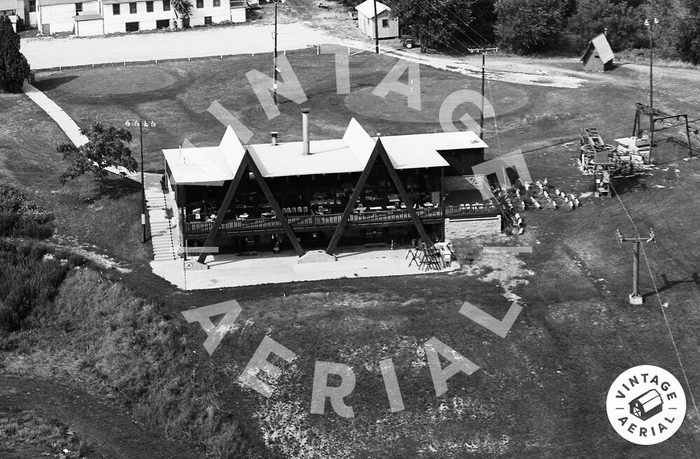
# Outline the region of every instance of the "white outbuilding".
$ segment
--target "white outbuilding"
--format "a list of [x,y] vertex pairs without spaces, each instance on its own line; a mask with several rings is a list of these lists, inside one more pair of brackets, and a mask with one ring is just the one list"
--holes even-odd
[[399,23],[398,19],[391,16],[391,9],[386,5],[376,0],[376,16],[375,13],[375,0],[367,0],[355,7],[358,12],[358,26],[362,32],[372,39],[375,39],[375,21],[377,21],[379,39],[397,38],[399,35]]

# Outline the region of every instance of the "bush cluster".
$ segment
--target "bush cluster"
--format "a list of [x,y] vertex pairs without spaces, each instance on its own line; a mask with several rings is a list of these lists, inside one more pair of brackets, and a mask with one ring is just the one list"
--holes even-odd
[[25,193],[17,187],[10,185],[0,185],[0,237],[26,237],[40,239],[45,239],[52,236],[54,229],[54,216],[32,202],[28,200]]
[[75,267],[85,264],[85,260],[81,257],[66,253],[52,253],[49,247],[35,241],[16,244],[10,241],[0,241],[0,333],[17,331],[30,325],[30,318],[34,310],[45,308],[50,305],[67,273]]

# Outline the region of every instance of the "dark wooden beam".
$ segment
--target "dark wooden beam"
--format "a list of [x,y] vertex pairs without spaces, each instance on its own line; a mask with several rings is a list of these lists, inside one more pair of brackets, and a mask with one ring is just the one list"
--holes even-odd
[[[208,235],[204,244],[205,247],[213,246],[220,227],[225,218],[226,214],[229,209],[235,194],[244,174],[248,167],[247,161],[241,161],[222,203],[217,214],[217,217]],[[199,263],[203,264],[207,255],[206,253],[202,253],[198,258]]]
[[370,156],[363,171],[360,176],[346,207],[337,226],[326,250],[327,254],[332,254],[336,247],[344,230],[350,215],[359,196],[362,191],[371,172],[373,166],[379,153],[377,146],[376,145]]
[[426,231],[421,221],[413,207],[413,203],[398,175],[388,155],[381,142],[381,139],[377,139],[377,147],[379,156],[385,164],[388,172],[404,203],[405,203],[410,216],[413,221],[414,225],[423,241],[428,247],[433,244]]
[[255,162],[247,151],[244,158],[244,160],[256,179],[256,180],[266,198],[273,209],[276,218],[282,226],[285,233],[290,240],[298,256],[302,256],[306,253],[301,246],[285,215],[284,215],[271,190],[268,186]]
[[378,158],[382,160],[386,167],[390,177],[405,204],[413,223],[421,238],[429,247],[433,243],[428,236],[420,219],[413,208],[413,203],[398,175],[380,139],[378,139],[362,173],[357,183],[339,223],[327,247],[326,252],[330,254],[334,251],[344,231],[357,199],[364,188],[371,172]]

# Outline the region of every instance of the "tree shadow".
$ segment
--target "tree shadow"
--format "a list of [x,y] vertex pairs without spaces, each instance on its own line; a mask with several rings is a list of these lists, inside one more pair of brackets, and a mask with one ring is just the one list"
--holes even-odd
[[[667,275],[665,273],[660,275],[663,285],[657,288],[659,294],[660,293],[670,289],[678,285],[693,283],[697,289],[700,290],[700,275],[694,271],[690,279],[673,280],[669,280]],[[645,298],[652,296],[656,294],[656,292],[649,292],[642,295]]]
[[45,91],[55,89],[62,85],[71,81],[79,77],[76,75],[65,76],[57,77],[42,79],[35,81],[34,86],[41,91]]
[[101,180],[92,199],[110,198],[109,199],[117,200],[141,192],[141,183],[128,178],[110,175]]

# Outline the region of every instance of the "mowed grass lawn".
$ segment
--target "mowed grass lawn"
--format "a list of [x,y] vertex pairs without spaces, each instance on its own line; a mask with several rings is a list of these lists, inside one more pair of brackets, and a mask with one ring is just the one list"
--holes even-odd
[[146,246],[140,244],[141,235],[140,218],[140,188],[138,184],[128,180],[115,177],[107,179],[101,189],[91,176],[85,176],[75,181],[60,185],[60,175],[68,167],[56,150],[56,146],[69,140],[50,117],[24,95],[0,94],[0,115],[4,121],[0,129],[0,181],[16,185],[28,191],[29,196],[55,215],[57,227],[55,237],[65,244],[71,246],[80,246],[127,262],[144,263],[152,256]]
[[[636,364],[656,364],[683,378],[645,264],[640,275],[646,306],[633,308],[625,304],[631,281],[631,246],[617,246],[615,229],[628,233],[633,230],[617,198],[602,200],[587,198],[580,210],[525,212],[528,227],[522,242],[533,244],[534,254],[490,260],[479,276],[438,274],[404,278],[354,279],[187,293],[177,292],[140,271],[124,278],[135,291],[156,296],[172,312],[236,298],[244,308],[237,325],[210,359],[201,347],[187,349],[201,356],[197,371],[211,376],[222,399],[221,408],[258,426],[265,442],[287,456],[388,457],[489,455],[692,457],[700,448],[700,423],[690,403],[684,426],[672,439],[653,447],[637,447],[619,438],[608,423],[604,405],[608,388],[618,374]],[[268,74],[270,56],[249,56],[218,60],[79,70],[40,75],[38,85],[83,126],[97,119],[119,125],[127,118],[155,119],[159,125],[144,137],[149,170],[162,170],[161,148],[175,147],[186,138],[198,146],[218,143],[224,127],[205,111],[216,99],[255,132],[254,142],[266,142],[270,131],[279,131],[282,139],[300,140],[299,108],[288,100],[281,104],[282,116],[268,121],[244,74],[254,67]],[[643,100],[644,90],[629,83],[635,76],[623,72],[606,83],[591,83],[576,91],[490,83],[500,129],[498,140],[492,128],[486,136],[495,153],[507,151],[528,144],[526,156],[532,175],[568,191],[589,191],[592,182],[575,168],[576,145],[537,148],[577,137],[579,126],[599,126],[606,140],[629,133],[635,100]],[[700,362],[696,361],[699,334],[697,266],[700,219],[695,197],[700,189],[700,161],[680,161],[684,151],[661,139],[659,147],[661,167],[650,176],[619,186],[623,202],[644,233],[653,225],[659,243],[645,247],[658,288],[692,388],[700,394]],[[287,54],[310,100],[312,138],[339,137],[352,115],[370,131],[388,134],[440,131],[436,118],[407,109],[402,95],[381,99],[369,94],[396,61],[365,54],[351,57],[353,91],[348,97],[336,95],[332,57],[300,52]],[[346,400],[357,416],[352,421],[337,417],[326,403],[326,416],[309,414],[314,365],[317,360],[349,364],[357,376],[357,387]],[[283,370],[270,400],[238,385],[235,381],[266,334],[298,355],[292,364],[270,357]],[[449,380],[449,392],[437,399],[421,347],[433,335],[481,367],[470,377],[460,373]],[[505,340],[469,321],[457,312],[465,299],[500,318],[510,306],[499,278],[513,283],[522,276],[528,283],[515,288],[525,308]],[[423,109],[437,111],[445,96],[460,88],[478,89],[478,80],[422,67]],[[391,414],[378,365],[383,358],[393,358],[406,411]],[[658,86],[668,109],[687,110],[696,93],[677,81],[663,81]],[[31,164],[38,168],[51,163],[43,131],[50,132],[50,123],[36,128],[34,148],[26,141],[21,123],[8,132],[23,136],[20,144],[45,153]],[[26,166],[9,170],[33,186]],[[191,335],[205,340],[197,324],[190,325]],[[137,205],[131,221],[138,225]],[[74,204],[85,213],[87,204]],[[113,95],[100,95],[108,87]]]

